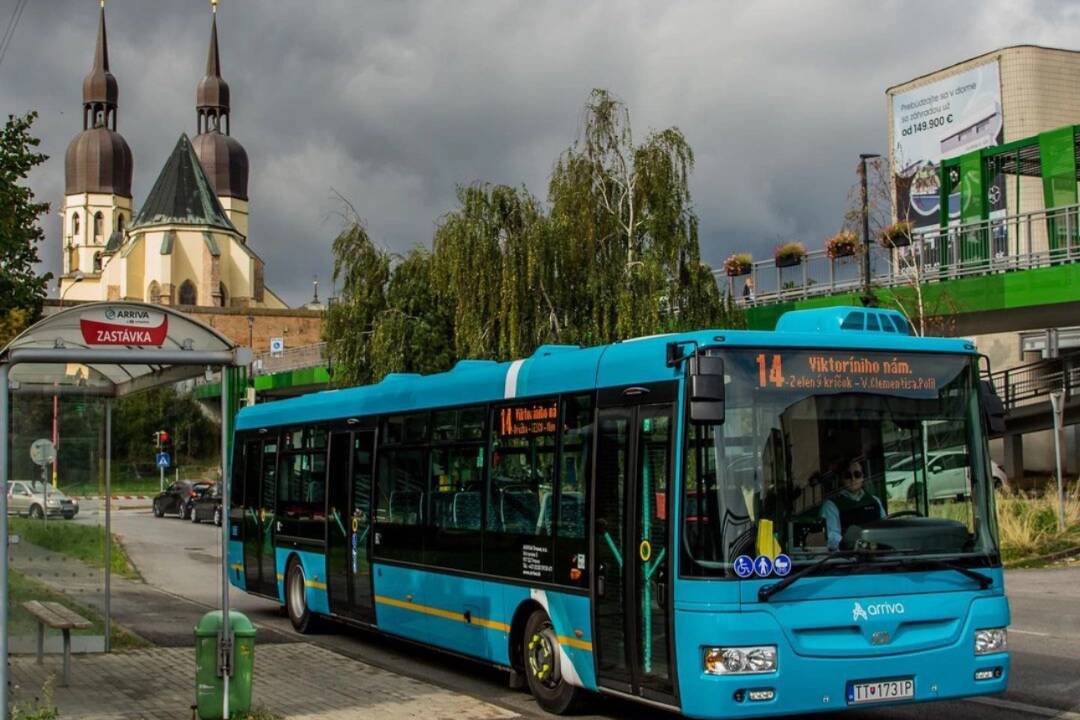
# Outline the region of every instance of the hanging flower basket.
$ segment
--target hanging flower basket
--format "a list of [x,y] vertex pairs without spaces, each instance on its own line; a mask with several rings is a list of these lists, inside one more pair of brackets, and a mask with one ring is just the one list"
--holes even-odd
[[796,266],[800,264],[806,255],[806,250],[803,244],[799,242],[789,242],[777,246],[774,251],[775,266],[779,268]]
[[910,245],[913,228],[912,223],[905,221],[900,221],[888,227],[883,230],[880,236],[879,241],[882,246],[887,249],[891,249]]
[[752,256],[748,253],[737,253],[731,255],[725,260],[723,265],[726,274],[730,277],[735,277],[745,275],[750,272],[752,263]]
[[854,232],[844,230],[826,240],[825,246],[825,251],[827,256],[833,260],[853,256],[858,248],[858,239]]

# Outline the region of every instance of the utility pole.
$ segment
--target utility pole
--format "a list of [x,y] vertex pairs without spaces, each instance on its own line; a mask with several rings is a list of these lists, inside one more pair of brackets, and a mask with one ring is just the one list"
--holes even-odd
[[871,292],[870,243],[869,222],[869,208],[867,160],[879,158],[879,154],[864,153],[859,155],[861,164],[861,196],[863,227],[863,255],[862,259],[863,293],[862,301],[864,305],[869,306],[874,302]]

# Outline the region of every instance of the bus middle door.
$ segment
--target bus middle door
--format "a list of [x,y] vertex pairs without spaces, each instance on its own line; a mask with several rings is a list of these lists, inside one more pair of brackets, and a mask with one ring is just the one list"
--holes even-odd
[[594,641],[598,682],[602,687],[672,705],[676,704],[671,665],[669,621],[668,496],[671,474],[671,449],[674,436],[672,408],[674,389],[666,385],[654,388],[629,388],[618,395],[609,390],[598,414],[596,469],[594,476],[595,517],[593,542],[598,565],[592,582],[595,601]]

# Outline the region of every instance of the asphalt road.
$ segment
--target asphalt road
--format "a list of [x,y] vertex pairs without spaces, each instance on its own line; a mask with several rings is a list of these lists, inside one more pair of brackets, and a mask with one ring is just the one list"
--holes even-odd
[[[834,715],[838,718],[888,720],[892,719],[933,718],[995,720],[1009,718],[1054,718],[1080,720],[1080,562],[1075,567],[1047,570],[1009,572],[1006,580],[1013,616],[1009,639],[1014,664],[1009,692],[1001,696],[963,701],[850,712]],[[218,606],[220,595],[219,528],[170,518],[154,519],[148,508],[129,507],[113,512],[113,526],[147,583],[172,595],[209,607]],[[527,716],[546,717],[527,693],[508,689],[505,675],[479,664],[474,664],[356,629],[334,626],[308,640],[345,655],[496,703]],[[289,642],[298,639],[276,604],[234,590],[229,594],[234,607],[247,613],[260,628],[262,641]],[[654,718],[665,713],[607,698],[592,705],[590,718]],[[79,522],[98,522],[100,508],[90,503],[80,515]],[[176,628],[184,640],[190,637],[190,625]],[[116,613],[117,620],[124,624],[123,612]]]

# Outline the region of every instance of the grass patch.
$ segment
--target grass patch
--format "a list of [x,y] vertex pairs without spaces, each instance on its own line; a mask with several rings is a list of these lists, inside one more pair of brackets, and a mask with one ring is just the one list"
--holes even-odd
[[[46,522],[38,519],[10,517],[9,522],[9,533],[19,535],[22,540],[42,548],[67,555],[93,567],[104,568],[104,529],[99,526],[77,524],[71,521],[55,519]],[[112,572],[130,579],[139,579],[139,575],[119,541],[113,536],[111,559]]]
[[53,688],[56,676],[49,675],[42,688],[41,696],[33,699],[29,704],[23,703],[16,703],[11,705],[9,715],[12,720],[55,720],[60,717],[59,711],[53,703]]
[[260,705],[252,709],[245,714],[236,716],[240,720],[283,720],[281,716]]
[[[52,589],[48,586],[17,571],[9,568],[9,614],[8,631],[10,635],[36,635],[38,621],[24,609],[22,603],[29,601],[58,602],[76,612],[94,624],[85,630],[72,630],[73,635],[101,636],[104,631],[104,620],[95,610],[75,601],[69,596]],[[120,627],[114,622],[111,626],[111,647],[117,650],[149,647],[148,643]]]
[[1077,497],[1076,488],[1066,489],[1065,513],[1066,529],[1062,532],[1058,527],[1058,501],[1056,488],[1040,493],[999,494],[997,498],[997,513],[1003,560],[1011,566],[1021,565],[1030,567],[1037,563],[1036,558],[1080,545],[1080,501]]

